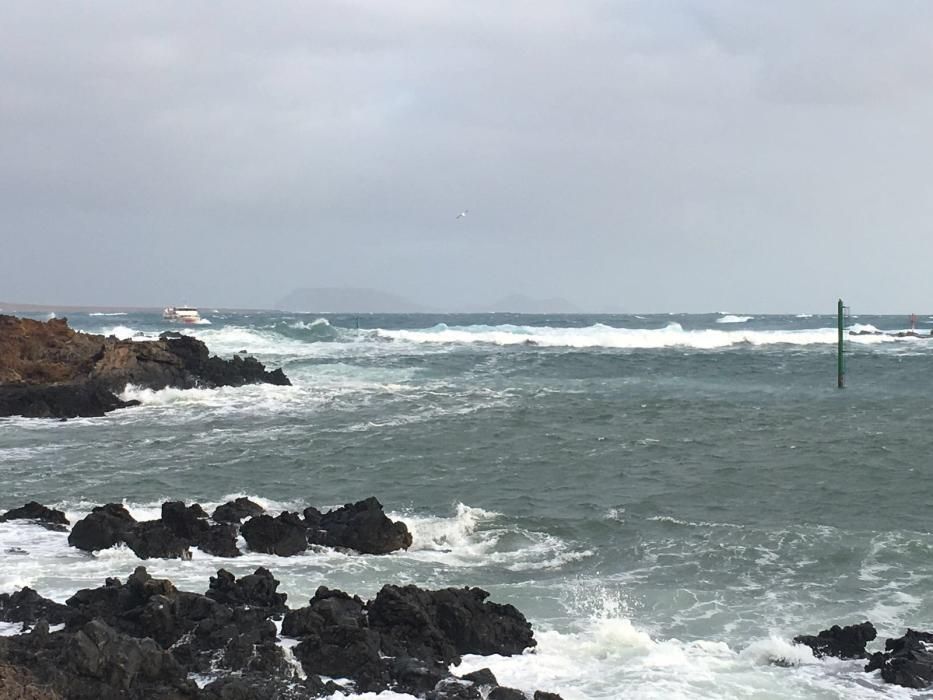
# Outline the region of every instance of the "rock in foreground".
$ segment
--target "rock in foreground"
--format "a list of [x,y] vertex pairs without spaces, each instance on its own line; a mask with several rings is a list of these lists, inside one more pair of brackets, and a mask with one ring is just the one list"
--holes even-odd
[[151,389],[238,386],[254,383],[291,384],[280,368],[270,372],[254,358],[237,356],[230,360],[212,357],[204,343],[192,337],[179,335],[141,342],[78,332],[68,327],[66,319],[51,319],[47,323],[0,314],[0,416],[53,417],[100,416],[107,412],[137,404],[123,401],[115,395],[129,384]]
[[[267,698],[309,698],[335,694],[340,689],[320,676],[349,677],[358,692],[393,690],[432,700],[485,697],[480,692],[505,700],[520,697],[514,689],[500,688],[489,671],[458,678],[446,671],[448,661],[459,653],[487,649],[503,655],[520,653],[534,642],[528,622],[515,608],[486,602],[487,593],[478,589],[423,590],[409,585],[394,596],[396,618],[387,612],[386,601],[365,602],[342,592],[321,587],[305,608],[289,610],[272,574],[263,568],[238,580],[223,569],[211,581],[207,595],[177,590],[169,580],[154,579],[140,566],[124,583],[112,577],[102,587],[79,591],[61,606],[26,589],[12,595],[0,595],[0,621],[25,622],[30,631],[0,639],[0,693],[31,687],[45,694],[11,696],[85,700],[138,699],[260,700]],[[292,657],[280,640],[274,621],[283,617],[282,633],[298,641]],[[423,628],[402,617],[407,609],[429,623]],[[200,688],[190,679],[196,673],[210,681]],[[49,631],[52,618],[66,625],[61,631]],[[371,625],[370,616],[380,609],[378,626]],[[558,698],[543,692],[535,697]]]

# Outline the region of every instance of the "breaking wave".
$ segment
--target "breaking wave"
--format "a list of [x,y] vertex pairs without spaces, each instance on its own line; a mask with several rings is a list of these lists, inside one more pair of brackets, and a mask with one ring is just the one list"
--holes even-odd
[[[838,341],[837,329],[735,331],[714,329],[685,330],[679,323],[674,322],[661,329],[628,329],[596,324],[583,328],[561,328],[505,325],[495,326],[482,325],[453,327],[442,324],[424,330],[398,330],[378,329],[379,337],[400,341],[429,344],[458,344],[481,343],[497,345],[525,345],[546,347],[651,349],[684,347],[698,349],[716,349],[742,345],[762,346],[775,345],[832,345]],[[853,336],[851,341],[863,344],[874,344],[893,341],[890,336]]]
[[725,315],[716,320],[716,323],[722,324],[743,323],[753,319],[753,316],[740,316],[734,315],[728,314],[730,315]]

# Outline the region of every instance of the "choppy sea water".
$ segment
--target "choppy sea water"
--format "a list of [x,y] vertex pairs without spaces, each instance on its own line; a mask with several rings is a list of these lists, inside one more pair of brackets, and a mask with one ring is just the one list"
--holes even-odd
[[[860,662],[821,661],[791,642],[793,635],[870,619],[884,636],[900,636],[907,627],[933,629],[933,480],[931,476],[933,340],[856,335],[848,339],[848,388],[835,390],[835,317],[706,315],[608,316],[225,314],[201,310],[211,323],[184,328],[225,358],[244,349],[272,367],[283,366],[295,386],[178,391],[127,390],[144,405],[100,418],[59,422],[0,418],[0,509],[34,499],[66,510],[73,523],[94,505],[122,500],[139,519],[155,517],[163,500],[198,501],[207,508],[244,494],[274,510],[334,506],[374,495],[413,531],[413,548],[381,558],[319,549],[291,559],[250,553],[233,561],[195,552],[192,561],[143,561],[152,573],[199,592],[221,566],[241,576],[263,564],[279,578],[292,606],[300,606],[322,583],[370,598],[385,583],[414,583],[428,587],[476,585],[525,612],[535,627],[539,648],[518,658],[466,657],[459,671],[489,666],[504,686],[558,691],[567,700],[587,698],[901,698],[918,696],[862,672]],[[28,585],[59,601],[110,576],[125,577],[140,563],[130,551],[116,548],[92,556],[68,548],[64,535],[22,523],[0,526],[0,591]],[[172,327],[155,315],[73,315],[74,328],[126,337],[151,336]],[[903,330],[906,318],[863,317],[848,320],[853,329]],[[920,318],[920,329],[933,328],[933,318]]]

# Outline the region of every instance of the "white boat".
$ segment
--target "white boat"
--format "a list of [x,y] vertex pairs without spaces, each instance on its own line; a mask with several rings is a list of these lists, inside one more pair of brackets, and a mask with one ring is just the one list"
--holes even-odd
[[170,306],[163,309],[163,320],[179,321],[185,323],[198,323],[201,319],[196,308],[184,306],[182,307],[176,307]]

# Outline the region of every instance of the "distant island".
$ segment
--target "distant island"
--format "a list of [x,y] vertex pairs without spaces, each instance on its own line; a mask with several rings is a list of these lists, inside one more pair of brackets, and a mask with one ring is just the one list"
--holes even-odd
[[284,311],[334,313],[410,313],[455,312],[538,313],[582,313],[577,306],[565,299],[556,297],[540,299],[520,294],[514,294],[492,302],[446,307],[420,304],[398,295],[370,288],[302,288],[292,292],[277,302],[276,308]]

